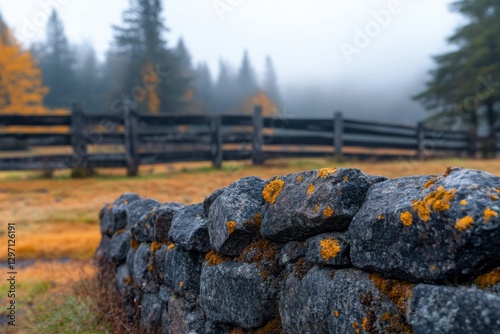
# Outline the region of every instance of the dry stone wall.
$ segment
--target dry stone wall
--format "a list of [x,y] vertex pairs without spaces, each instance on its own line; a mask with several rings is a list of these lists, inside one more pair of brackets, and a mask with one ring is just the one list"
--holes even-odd
[[104,207],[100,213],[102,240],[96,254],[102,270],[112,271],[125,313],[132,322],[140,323],[142,331],[152,333],[420,333],[500,333],[500,178],[486,172],[452,167],[441,175],[417,176],[392,179],[367,175],[359,170],[328,168],[274,177],[269,180],[252,177],[243,178],[208,195],[203,203],[185,206],[178,203],[163,203],[128,193]]

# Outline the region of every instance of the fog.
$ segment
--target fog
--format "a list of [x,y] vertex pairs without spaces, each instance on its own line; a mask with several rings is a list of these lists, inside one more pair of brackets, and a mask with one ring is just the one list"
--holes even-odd
[[[261,79],[266,55],[270,55],[274,62],[284,100],[283,113],[299,116],[331,117],[334,111],[341,110],[347,117],[413,123],[427,115],[422,107],[411,100],[411,96],[423,90],[428,72],[433,66],[432,56],[448,50],[446,39],[460,23],[461,18],[448,10],[450,1],[366,0],[335,1],[327,0],[306,1],[302,0],[182,0],[164,0],[164,17],[170,30],[165,37],[172,47],[182,35],[195,64],[204,60],[209,65],[213,78],[217,76],[219,59],[227,60],[235,69],[240,65],[244,50],[248,50],[252,64]],[[0,0],[0,12],[19,40],[28,48],[32,42],[43,38],[45,13],[53,6],[58,10],[65,26],[66,33],[73,44],[92,43],[102,61],[113,37],[111,26],[120,23],[122,11],[127,7],[127,0],[100,1],[94,0]]]

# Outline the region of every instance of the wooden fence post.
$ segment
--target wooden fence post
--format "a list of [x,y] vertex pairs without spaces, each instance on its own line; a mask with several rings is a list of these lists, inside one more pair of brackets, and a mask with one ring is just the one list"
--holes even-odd
[[210,144],[211,148],[212,165],[216,168],[221,168],[222,164],[223,156],[223,152],[222,131],[221,127],[222,127],[221,117],[222,116],[218,115],[211,118],[210,127],[211,140]]
[[136,176],[138,172],[139,160],[137,148],[138,144],[137,127],[137,121],[138,117],[136,111],[130,107],[127,107],[125,111],[124,117],[125,133],[125,152],[127,172],[127,176]]
[[252,121],[253,127],[252,148],[253,146],[253,165],[262,165],[264,161],[262,152],[263,134],[263,127],[262,106],[255,106],[254,109]]
[[334,150],[335,148],[334,154],[336,159],[342,159],[343,157],[343,152],[342,154],[343,146],[343,127],[344,129],[342,112],[336,112],[334,116]]
[[425,130],[424,123],[420,121],[417,125],[417,134],[416,132],[417,138],[417,158],[421,160],[424,160],[425,156]]
[[84,131],[86,127],[86,120],[82,104],[76,102],[72,104],[71,123],[71,127],[70,131],[71,135],[71,142],[73,157],[73,162],[71,167],[75,176],[80,175],[85,172],[88,168],[87,145],[87,141],[84,135]]
[[477,131],[476,126],[472,125],[469,128],[469,140],[468,155],[470,158],[474,158],[476,156],[477,146]]

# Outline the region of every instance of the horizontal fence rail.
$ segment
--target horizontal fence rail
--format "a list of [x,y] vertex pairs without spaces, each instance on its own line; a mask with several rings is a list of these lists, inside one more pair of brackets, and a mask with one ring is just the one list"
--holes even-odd
[[[480,141],[471,137],[469,132],[449,131],[425,128],[422,123],[416,126],[345,119],[341,113],[337,113],[330,119],[306,119],[275,117],[263,117],[261,107],[256,106],[253,115],[214,115],[140,114],[130,109],[122,114],[85,114],[80,104],[74,104],[71,115],[0,115],[0,170],[51,170],[69,168],[107,168],[126,167],[128,175],[136,175],[140,165],[190,161],[211,161],[215,167],[220,167],[223,161],[234,160],[252,160],[255,165],[270,159],[300,157],[350,157],[358,159],[394,159],[402,156],[420,158],[438,156],[464,154],[474,155],[481,147]],[[40,153],[36,150],[43,148],[64,149],[63,153]],[[500,152],[500,140],[491,144]]]

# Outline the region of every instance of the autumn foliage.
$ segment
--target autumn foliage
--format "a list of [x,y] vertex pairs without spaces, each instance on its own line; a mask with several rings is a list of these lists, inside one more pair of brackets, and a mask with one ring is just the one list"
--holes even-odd
[[37,66],[30,52],[22,50],[21,46],[17,43],[4,23],[0,22],[2,32],[0,35],[0,113],[7,114],[44,114],[47,110],[43,105],[43,97],[48,93],[48,89],[42,85],[42,78],[40,69]]

